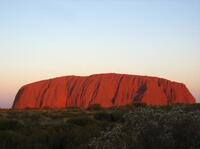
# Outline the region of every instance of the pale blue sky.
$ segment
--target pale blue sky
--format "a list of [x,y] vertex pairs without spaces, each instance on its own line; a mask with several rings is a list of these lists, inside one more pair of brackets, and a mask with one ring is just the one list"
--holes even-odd
[[200,97],[200,0],[97,0],[13,0],[0,0],[0,75],[0,107],[10,107],[12,103],[17,90],[24,84],[43,79],[60,76],[73,74],[78,75],[86,75],[98,73],[114,72],[157,76],[185,83],[196,98]]

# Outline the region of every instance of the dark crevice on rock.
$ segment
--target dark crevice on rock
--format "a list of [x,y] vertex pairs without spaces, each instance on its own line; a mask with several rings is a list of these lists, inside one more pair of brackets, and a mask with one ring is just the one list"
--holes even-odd
[[147,88],[147,86],[148,85],[144,84],[142,85],[141,85],[139,89],[137,91],[135,96],[134,97],[134,102],[140,102],[141,101],[143,97],[145,92],[146,92]]

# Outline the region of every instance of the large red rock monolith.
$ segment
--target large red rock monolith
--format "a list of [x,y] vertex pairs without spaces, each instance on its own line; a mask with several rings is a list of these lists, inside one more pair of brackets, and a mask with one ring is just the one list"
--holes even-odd
[[141,76],[134,75],[112,74],[97,74],[99,75],[83,76],[69,76],[46,80],[26,85],[21,88],[17,94],[13,104],[13,109],[38,108],[62,108],[75,107],[86,108],[94,104],[98,104],[105,108],[112,107],[117,107],[126,105],[134,103],[144,103],[148,105],[164,105],[180,103],[189,104],[195,103],[195,99],[189,91],[184,84],[170,81],[168,80],[155,77]]

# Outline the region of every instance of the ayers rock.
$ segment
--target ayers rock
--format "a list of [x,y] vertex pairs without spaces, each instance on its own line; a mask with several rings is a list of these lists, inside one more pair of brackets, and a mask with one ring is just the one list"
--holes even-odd
[[98,104],[106,108],[111,107],[122,106],[134,103],[144,103],[148,105],[164,105],[180,103],[189,104],[195,103],[195,99],[184,84],[170,81],[168,80],[154,77],[131,75],[117,74],[111,73],[109,74],[100,74],[88,76],[69,76],[46,80],[26,85],[21,88],[17,94],[13,106],[14,109],[37,108],[68,108],[75,107],[86,108],[94,104]]

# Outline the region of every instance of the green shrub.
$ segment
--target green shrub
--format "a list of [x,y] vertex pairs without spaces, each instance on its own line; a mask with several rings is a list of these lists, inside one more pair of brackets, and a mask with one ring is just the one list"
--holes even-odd
[[82,117],[77,117],[69,119],[67,122],[68,123],[74,124],[79,126],[83,126],[90,125],[96,123],[95,120],[87,116],[80,116]]
[[15,131],[7,130],[3,130],[5,131],[0,131],[0,148],[3,149],[24,149],[19,147],[21,143],[22,145],[23,143],[23,139],[24,137],[20,134]]
[[15,120],[4,119],[0,119],[0,130],[11,130],[19,128],[20,126],[19,122]]
[[185,112],[183,106],[179,106],[168,111],[158,108],[144,108],[136,110],[125,115],[125,122],[123,125],[114,127],[113,130],[104,133],[98,137],[93,139],[91,143],[91,147],[95,149],[99,149],[103,148],[105,149],[109,149],[110,147],[115,148],[132,149],[130,148],[145,149],[179,149],[177,148],[186,149],[200,149],[200,140],[199,142],[200,134],[200,111],[190,112]]
[[0,149],[78,149],[108,149],[112,148],[121,149],[130,149],[134,148],[141,149],[189,149],[200,149],[200,107],[198,103],[193,105],[175,105],[155,107],[147,106],[133,106],[129,108],[120,108],[106,109],[98,111],[86,111],[78,109],[74,110],[4,110],[0,111]]
[[119,110],[112,110],[110,111],[103,111],[95,113],[94,116],[95,119],[101,121],[118,122],[122,122],[123,120],[123,118],[124,112],[123,112]]

